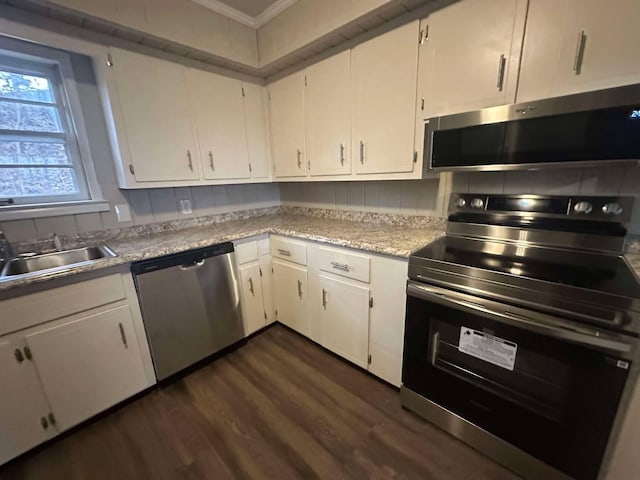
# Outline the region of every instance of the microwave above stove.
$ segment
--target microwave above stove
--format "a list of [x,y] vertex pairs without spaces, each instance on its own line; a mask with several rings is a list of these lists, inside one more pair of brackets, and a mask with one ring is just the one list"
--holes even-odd
[[435,171],[477,170],[483,171],[528,169],[535,170],[544,168],[618,164],[637,164],[640,159],[640,91],[640,84],[536,101],[488,108],[476,111],[433,118],[425,122],[425,164]]

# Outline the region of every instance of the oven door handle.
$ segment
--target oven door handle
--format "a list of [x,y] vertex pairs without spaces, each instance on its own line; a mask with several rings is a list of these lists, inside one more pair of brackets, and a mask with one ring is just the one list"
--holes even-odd
[[471,311],[477,315],[551,337],[590,347],[595,347],[622,353],[630,353],[633,346],[621,336],[592,329],[582,328],[560,318],[528,310],[520,314],[520,308],[507,305],[432,286],[409,281],[407,285],[407,295],[442,305]]

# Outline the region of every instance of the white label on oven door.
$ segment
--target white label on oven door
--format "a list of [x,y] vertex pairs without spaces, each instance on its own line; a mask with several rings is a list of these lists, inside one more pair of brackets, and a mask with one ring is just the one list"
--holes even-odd
[[467,327],[461,327],[459,345],[458,350],[464,353],[498,366],[513,371],[515,362],[517,349],[517,344],[485,333],[481,331],[474,330]]

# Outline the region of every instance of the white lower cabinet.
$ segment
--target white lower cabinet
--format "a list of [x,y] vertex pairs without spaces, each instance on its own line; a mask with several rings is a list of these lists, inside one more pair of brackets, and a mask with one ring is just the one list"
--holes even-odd
[[307,270],[305,266],[301,266],[285,261],[274,259],[272,263],[273,267],[273,273],[274,301],[278,320],[285,325],[302,334],[308,336],[309,332],[308,301],[308,291]]
[[145,388],[146,380],[134,329],[129,305],[122,305],[108,310],[96,312],[50,328],[45,327],[26,335],[26,342],[32,353],[34,361],[59,429],[65,430],[125,399]]
[[[34,364],[24,356],[24,342],[16,342],[8,340],[0,340],[0,383],[2,390],[0,397],[0,465],[46,440],[57,433],[55,426],[50,428],[48,416],[51,412],[38,377]],[[43,423],[43,418],[46,423],[46,428]]]
[[361,367],[366,369],[368,364],[369,338],[369,312],[370,292],[369,287],[358,285],[354,282],[348,282],[332,278],[328,275],[320,274],[319,284],[321,289],[321,301],[322,307],[320,315],[321,345]]
[[[10,313],[12,321],[0,326],[0,383],[2,390],[0,397],[0,464],[7,461],[63,431],[137,393],[156,382],[133,281],[130,273],[126,271],[7,299],[0,301],[0,311]],[[32,305],[41,305],[36,311]]]
[[260,275],[261,269],[258,260],[250,263],[240,266],[241,289],[243,302],[243,310],[245,326],[245,334],[248,335],[257,331],[266,325],[267,317],[264,305],[264,298]]

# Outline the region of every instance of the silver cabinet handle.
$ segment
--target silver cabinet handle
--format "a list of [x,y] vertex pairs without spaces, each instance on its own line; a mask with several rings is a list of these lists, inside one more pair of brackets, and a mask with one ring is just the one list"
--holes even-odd
[[24,357],[22,351],[18,348],[17,347],[14,351],[14,356],[17,362],[20,364],[24,361]]
[[361,139],[360,144],[360,163],[363,164],[364,164],[364,143]]
[[32,360],[33,356],[29,346],[25,346],[23,349],[25,357],[29,360]]
[[344,166],[345,158],[345,148],[344,144],[340,144],[340,150],[339,148],[340,156],[340,162],[342,166]]
[[40,422],[41,420],[41,425],[44,430],[47,430],[49,426],[49,423],[46,417],[42,416]]
[[322,305],[324,309],[325,310],[326,310],[327,302],[327,291],[324,289],[322,289]]
[[208,153],[208,154],[210,161],[210,166],[211,170],[215,172],[215,169],[213,155],[211,149]]
[[254,288],[253,284],[253,281],[251,277],[249,279],[249,283],[250,287],[249,290],[254,298],[255,296]]
[[301,300],[302,298],[303,293],[302,290],[302,283],[299,279],[297,282],[298,290],[298,295]]
[[583,61],[585,48],[586,44],[586,35],[584,30],[579,32],[577,43],[576,51],[575,55],[573,69],[576,75],[580,75]]
[[188,167],[189,167],[192,172],[193,170],[193,165],[191,153],[189,149],[187,151]]
[[302,153],[298,148],[297,153],[297,162],[298,168],[301,168],[302,164],[301,155],[302,157]]
[[332,267],[335,269],[347,272],[351,271],[350,270],[350,268],[348,264],[346,264],[335,262],[331,262]]
[[281,249],[279,249],[277,250],[280,255],[289,257],[291,256],[291,252],[287,250]]
[[126,350],[127,348],[128,350],[128,345],[125,331],[122,323],[120,321],[118,324],[120,332],[122,342]]
[[506,58],[504,54],[501,54],[499,60],[498,76],[497,80],[497,84],[496,84],[498,91],[502,91],[504,86],[504,79],[506,63]]

